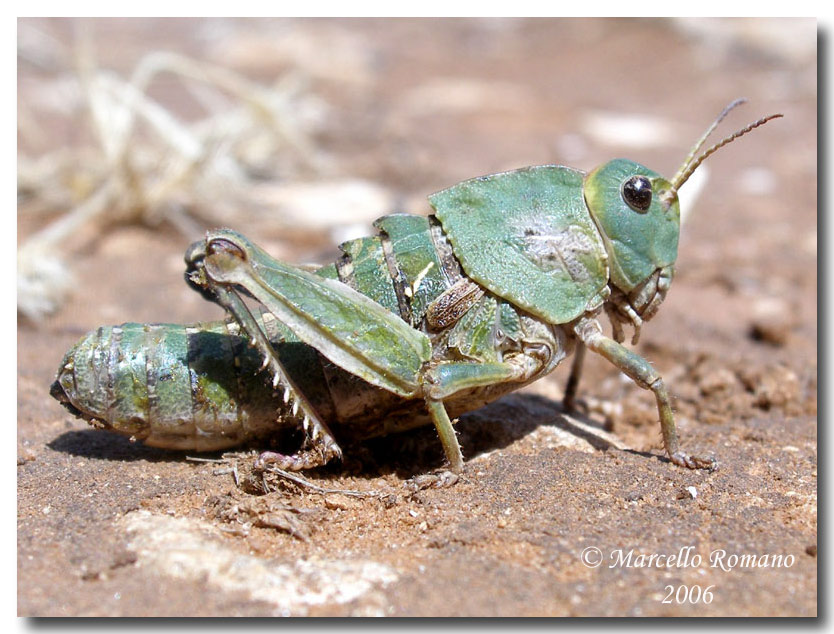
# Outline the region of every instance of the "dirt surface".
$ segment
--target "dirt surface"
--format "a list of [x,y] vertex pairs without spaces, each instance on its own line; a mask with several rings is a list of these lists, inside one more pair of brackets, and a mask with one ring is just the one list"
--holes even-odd
[[[386,438],[353,449],[347,462],[305,475],[318,489],[251,472],[253,452],[214,463],[136,445],[75,420],[47,392],[64,353],[86,330],[127,321],[188,323],[222,316],[182,282],[182,252],[202,231],[187,236],[167,222],[84,229],[66,243],[76,281],[67,304],[40,323],[21,318],[18,334],[18,609],[21,616],[157,615],[810,616],[817,612],[816,32],[814,22],[676,22],[652,20],[200,21],[107,20],[84,23],[102,66],[128,77],[140,58],[152,50],[176,51],[221,65],[263,84],[292,69],[321,106],[309,139],[329,167],[312,175],[290,170],[283,179],[322,183],[349,177],[374,183],[390,196],[391,208],[428,213],[425,196],[462,179],[525,165],[557,162],[588,170],[614,156],[627,156],[670,176],[714,115],[736,96],[752,102],[729,117],[723,135],[773,111],[786,115],[707,160],[709,175],[684,223],[673,289],[636,348],[662,373],[673,397],[682,443],[689,452],[715,454],[721,467],[713,473],[677,468],[662,457],[653,399],[600,359],[588,358],[580,392],[588,415],[565,417],[559,405],[569,364],[529,388],[462,418],[458,426],[467,466],[452,486],[435,487],[443,453],[432,428]],[[70,58],[75,22],[25,19],[18,78],[20,119],[39,122],[40,147],[22,137],[20,151],[35,154],[89,144],[82,113],[68,118],[44,105],[44,95],[60,95],[74,74]],[[292,261],[327,261],[345,234],[302,223],[288,226],[273,209],[271,215],[230,217],[222,222],[251,234],[276,256]],[[183,119],[194,115],[201,105],[162,77],[150,91]],[[33,213],[38,201],[22,196],[18,215],[21,241],[59,214]],[[348,225],[336,196],[327,212]]]

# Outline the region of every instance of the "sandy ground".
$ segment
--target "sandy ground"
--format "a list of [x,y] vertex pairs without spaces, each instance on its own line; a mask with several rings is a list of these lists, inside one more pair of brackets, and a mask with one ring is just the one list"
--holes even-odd
[[[442,466],[442,451],[432,428],[381,439],[354,449],[347,463],[306,474],[319,490],[251,473],[252,453],[214,464],[136,445],[75,420],[47,395],[64,351],[81,335],[100,324],[134,321],[192,322],[222,316],[182,283],[182,253],[193,239],[164,222],[157,227],[119,225],[68,244],[77,282],[66,306],[39,324],[21,318],[18,334],[18,612],[30,616],[154,615],[809,616],[817,613],[816,36],[813,23],[680,23],[664,21],[173,21],[119,20],[89,23],[102,65],[127,75],[141,56],[153,49],[173,50],[225,65],[261,82],[294,67],[326,109],[311,138],[332,165],[325,177],[365,178],[391,194],[391,208],[427,213],[426,195],[468,177],[531,164],[558,162],[585,169],[622,154],[671,176],[698,135],[726,102],[743,95],[752,101],[726,122],[725,134],[774,110],[786,115],[709,159],[709,175],[683,228],[676,279],[664,305],[636,347],[662,373],[672,394],[685,449],[716,455],[721,467],[713,473],[676,468],[662,457],[653,399],[600,360],[589,358],[580,396],[590,404],[587,416],[565,417],[559,405],[567,369],[468,416],[458,423],[467,469],[455,485],[437,489],[424,477]],[[69,121],[43,105],[44,94],[58,94],[71,70],[54,51],[71,50],[73,28],[65,21],[25,20],[29,43],[19,59],[19,110],[49,134],[43,150],[86,143],[81,119]],[[278,257],[293,261],[327,261],[344,233],[306,226],[289,233],[267,217],[224,220],[254,236]],[[46,222],[24,196],[18,213],[21,240]],[[184,117],[197,106],[174,95]],[[164,98],[170,84],[160,80],[153,93]]]

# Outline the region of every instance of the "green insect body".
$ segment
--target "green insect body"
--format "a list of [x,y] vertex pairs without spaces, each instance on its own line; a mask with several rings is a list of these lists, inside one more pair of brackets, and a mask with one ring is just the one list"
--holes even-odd
[[[463,458],[450,420],[548,374],[575,349],[576,355],[565,394],[565,407],[572,408],[586,348],[602,356],[655,396],[666,450],[671,462],[692,468],[711,468],[715,461],[680,452],[670,400],[662,379],[645,359],[623,346],[625,324],[632,326],[636,343],[642,324],[653,316],[667,293],[674,273],[680,224],[677,190],[704,159],[719,148],[780,114],[758,120],[696,156],[711,131],[739,101],[729,105],[701,138],[671,181],[628,159],[613,160],[587,174],[564,166],[538,166],[471,179],[429,197],[435,216],[392,215],[376,220],[377,235],[343,243],[341,259],[312,273],[274,259],[244,237],[230,230],[213,231],[186,252],[188,284],[226,309],[232,318],[224,322],[188,326],[127,324],[91,333],[67,353],[51,392],[74,413],[91,422],[157,446],[208,451],[273,437],[279,429],[302,428],[305,444],[293,455],[265,451],[258,460],[294,470],[316,467],[342,455],[339,440],[361,439],[433,422],[453,471],[463,469]],[[597,317],[605,310],[613,326],[613,338],[605,337]],[[260,307],[255,313],[243,296],[256,300]]]

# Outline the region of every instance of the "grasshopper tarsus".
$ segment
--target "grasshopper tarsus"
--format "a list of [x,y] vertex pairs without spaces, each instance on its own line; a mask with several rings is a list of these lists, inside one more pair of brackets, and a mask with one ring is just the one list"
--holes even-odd
[[303,450],[293,454],[286,454],[270,451],[262,452],[255,461],[253,467],[257,471],[264,471],[272,467],[291,472],[307,470],[323,466],[332,458],[319,449],[313,449],[309,450]]
[[669,457],[671,462],[679,466],[691,469],[706,470],[710,472],[715,472],[718,468],[718,464],[715,458],[711,456],[705,457],[688,455],[682,452],[676,452]]

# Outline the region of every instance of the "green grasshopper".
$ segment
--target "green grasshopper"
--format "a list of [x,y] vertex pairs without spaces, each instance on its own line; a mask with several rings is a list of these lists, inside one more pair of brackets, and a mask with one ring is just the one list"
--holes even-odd
[[[224,322],[188,325],[136,324],[100,328],[81,340],[66,354],[51,393],[78,417],[157,447],[192,450],[219,450],[245,442],[266,441],[282,428],[303,429],[304,442],[296,453],[263,452],[257,462],[296,471],[316,467],[342,455],[339,440],[359,440],[433,422],[452,471],[462,471],[463,459],[451,420],[549,374],[566,356],[576,352],[564,396],[565,408],[573,408],[586,348],[597,353],[655,396],[666,453],[674,464],[690,468],[713,468],[714,458],[689,455],[680,450],[670,400],[662,378],[645,359],[623,346],[623,325],[631,325],[636,344],[642,324],[654,316],[671,286],[681,224],[677,192],[708,155],[780,114],[759,119],[697,155],[716,126],[742,99],[726,107],[695,145],[671,181],[630,160],[615,159],[587,173],[559,165],[531,167],[471,179],[428,197],[436,214],[427,217],[405,214],[388,215],[374,222],[378,235],[345,242],[340,259],[313,272],[275,260],[243,236],[229,230],[213,230],[186,252],[186,281],[207,299],[221,305],[231,317]],[[613,339],[604,335],[598,318],[604,310],[613,325]]]

